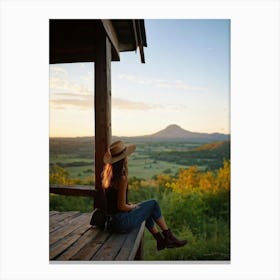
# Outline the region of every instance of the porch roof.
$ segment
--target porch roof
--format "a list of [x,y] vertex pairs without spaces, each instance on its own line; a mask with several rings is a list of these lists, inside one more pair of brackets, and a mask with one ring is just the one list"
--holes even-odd
[[142,64],[145,62],[143,47],[147,47],[145,27],[144,20],[124,20],[120,19],[110,20],[84,19],[51,19],[49,23],[50,45],[49,54],[50,64],[59,63],[88,62],[94,62],[96,59],[96,49],[100,36],[105,33],[108,37],[112,45],[112,61],[120,61],[119,52],[134,51],[139,47]]

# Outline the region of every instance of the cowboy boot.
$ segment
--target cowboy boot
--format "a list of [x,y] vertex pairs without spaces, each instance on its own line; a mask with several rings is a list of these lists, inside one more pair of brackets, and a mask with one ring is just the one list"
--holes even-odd
[[183,246],[187,243],[187,240],[180,240],[174,236],[170,229],[167,229],[162,232],[165,238],[164,240],[165,242],[165,246],[168,248],[182,247]]
[[159,232],[155,233],[157,234],[153,234],[153,235],[157,242],[157,250],[161,250],[165,248],[165,241],[161,233]]

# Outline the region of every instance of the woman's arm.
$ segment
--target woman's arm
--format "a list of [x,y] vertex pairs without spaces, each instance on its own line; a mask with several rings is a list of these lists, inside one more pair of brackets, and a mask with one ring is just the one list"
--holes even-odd
[[126,194],[127,184],[127,180],[126,176],[122,176],[120,180],[118,186],[119,184],[118,191],[118,210],[126,212],[130,211],[136,208],[138,206],[135,204],[127,204],[126,201]]

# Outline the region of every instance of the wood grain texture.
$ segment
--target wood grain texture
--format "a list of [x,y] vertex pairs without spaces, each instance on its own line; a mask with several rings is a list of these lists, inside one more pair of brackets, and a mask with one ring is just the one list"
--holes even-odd
[[101,174],[103,170],[104,163],[103,162],[103,158],[108,148],[111,143],[111,44],[109,40],[105,34],[103,34],[103,37],[101,36],[96,49],[97,54],[95,64],[95,92],[94,97],[95,111],[95,184],[97,193],[94,200],[94,207],[97,208],[106,209],[106,202],[105,195],[104,191],[102,187],[102,181]]
[[50,259],[53,259],[57,257],[63,252],[65,251],[75,243],[78,239],[82,237],[83,233],[84,235],[91,227],[91,225],[87,224],[83,224],[71,233],[62,239],[61,239],[52,245],[50,247]]
[[75,217],[71,220],[65,224],[66,225],[62,227],[55,231],[50,233],[49,240],[50,245],[54,244],[56,242],[60,239],[64,238],[67,235],[75,230],[80,226],[85,223],[89,223],[90,219],[90,215],[81,215],[76,217]]
[[143,222],[140,227],[135,229],[129,234],[128,235],[124,245],[121,247],[119,252],[115,259],[116,260],[134,260],[135,257],[138,249],[141,244],[141,242],[143,235],[145,227],[145,222]]
[[118,254],[128,237],[128,234],[112,234],[108,239],[102,246],[98,252],[92,257],[92,260],[105,261],[111,260],[115,260]]
[[139,228],[134,229],[132,232],[124,234],[110,233],[102,230],[89,224],[92,213],[80,213],[75,211],[67,212],[58,212],[50,211],[50,218],[49,251],[49,259],[53,261],[110,261],[114,260],[118,261],[133,260],[137,257],[137,252],[141,251],[141,243],[145,226],[144,221]]
[[59,185],[51,185],[50,188],[50,193],[65,195],[78,196],[94,197],[96,195],[96,191],[94,187],[93,186],[75,185],[71,186]]
[[109,39],[111,43],[112,47],[113,56],[118,58],[116,59],[119,60],[120,60],[119,49],[119,43],[117,34],[111,20],[101,20],[101,21]]

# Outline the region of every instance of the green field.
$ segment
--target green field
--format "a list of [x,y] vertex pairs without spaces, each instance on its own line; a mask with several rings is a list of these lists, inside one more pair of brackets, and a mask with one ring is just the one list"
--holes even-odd
[[[136,144],[137,148],[135,153],[129,157],[129,176],[144,179],[150,179],[157,174],[166,173],[175,175],[180,168],[186,168],[189,166],[185,164],[179,164],[165,160],[157,160],[151,156],[151,153],[157,152],[158,153],[166,153],[174,151],[181,152],[186,152],[200,145],[196,143],[180,143],[160,142],[144,143],[140,142]],[[65,169],[69,174],[70,178],[78,178],[82,179],[94,175],[94,161],[93,144],[91,146],[83,141],[78,141],[73,138],[73,151],[71,154],[71,139],[64,140],[55,141],[55,139],[51,139],[50,144],[50,165],[57,165]],[[83,157],[87,150],[87,158]],[[199,168],[206,168],[203,165]]]
[[148,157],[131,157],[128,162],[129,166],[129,177],[135,177],[145,179],[150,179],[155,175],[163,173],[167,173],[175,175],[178,171],[180,168],[184,168],[186,166],[175,164],[169,163],[165,161],[159,161],[152,159]]
[[[135,143],[137,148],[135,153],[129,157],[129,177],[135,177],[143,179],[151,179],[156,175],[164,173],[172,175],[177,174],[180,168],[188,168],[189,166],[196,165],[202,170],[211,169],[211,165],[218,166],[222,166],[223,160],[224,158],[218,156],[215,151],[205,157],[205,151],[200,151],[192,152],[203,144],[199,143],[177,142],[139,142],[141,141]],[[50,166],[57,165],[65,169],[69,173],[69,177],[82,179],[90,176],[94,176],[94,144],[90,138],[86,138],[85,140],[78,138],[56,139],[50,139]],[[229,154],[225,157],[229,159]]]

